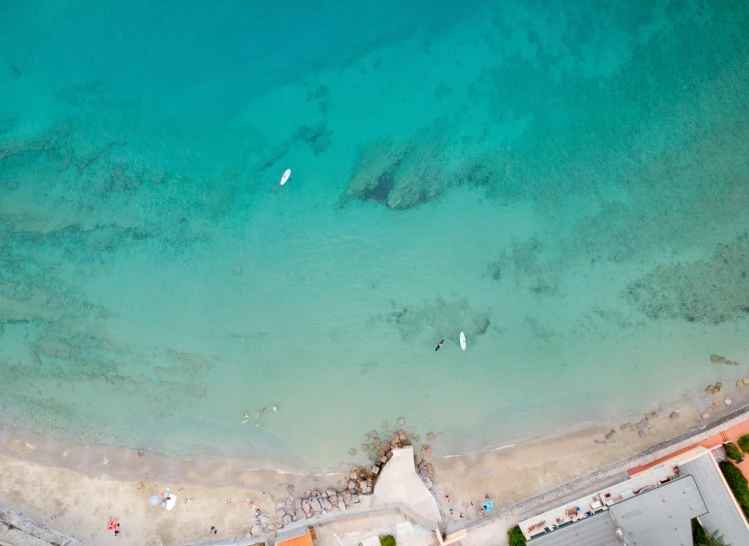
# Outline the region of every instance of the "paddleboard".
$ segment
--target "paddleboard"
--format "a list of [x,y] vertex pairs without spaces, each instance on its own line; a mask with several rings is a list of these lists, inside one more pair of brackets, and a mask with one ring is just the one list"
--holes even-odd
[[170,494],[170,498],[166,503],[166,504],[165,508],[170,511],[172,510],[175,505],[177,500],[177,496]]
[[287,169],[283,174],[280,181],[280,185],[283,186],[288,180],[291,174],[291,169]]
[[443,346],[445,339],[443,339],[445,338],[441,339],[435,347],[434,350],[435,352],[439,351],[442,346]]
[[462,350],[466,350],[466,346],[467,346],[466,340],[464,332],[461,332],[460,335],[460,345]]

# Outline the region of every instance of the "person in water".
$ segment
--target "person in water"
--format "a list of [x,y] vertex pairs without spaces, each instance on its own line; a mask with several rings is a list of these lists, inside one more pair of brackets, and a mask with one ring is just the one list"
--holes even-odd
[[438,343],[435,347],[435,352],[439,351],[443,346],[444,344],[444,337],[443,339],[438,342]]

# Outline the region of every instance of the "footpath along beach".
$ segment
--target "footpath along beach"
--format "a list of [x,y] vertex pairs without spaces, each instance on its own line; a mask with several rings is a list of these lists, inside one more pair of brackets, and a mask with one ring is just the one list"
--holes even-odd
[[[277,502],[343,486],[348,482],[350,465],[342,464],[339,471],[322,475],[285,473],[269,470],[247,470],[253,465],[246,461],[209,459],[181,460],[109,446],[62,444],[19,430],[5,428],[0,435],[0,468],[4,469],[0,483],[0,503],[32,519],[88,543],[105,544],[127,542],[149,545],[194,543],[203,540],[249,538],[257,510],[271,521],[271,532],[283,526],[276,514]],[[639,461],[646,453],[678,438],[700,434],[725,421],[725,415],[742,414],[749,403],[749,389],[735,388],[728,394],[730,403],[712,406],[713,394],[696,402],[684,400],[641,416],[650,432],[641,438],[635,425],[587,426],[522,441],[511,447],[453,457],[416,457],[432,464],[432,490],[443,516],[441,528],[449,532],[465,528],[470,531],[463,544],[487,544],[487,536],[502,537],[501,528],[513,522],[518,513],[550,498],[548,493],[538,498],[532,497],[589,476],[600,469],[617,468],[625,461]],[[155,494],[161,502],[167,490],[178,499],[170,512],[159,505],[152,506],[150,500]],[[495,501],[496,513],[481,516],[478,510],[487,494]],[[121,534],[117,537],[105,528],[110,518],[119,521]]]

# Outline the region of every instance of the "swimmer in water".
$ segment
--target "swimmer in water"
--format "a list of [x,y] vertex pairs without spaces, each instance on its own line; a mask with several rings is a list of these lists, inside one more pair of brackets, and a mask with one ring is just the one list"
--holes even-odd
[[257,424],[253,426],[254,429],[258,428],[259,424]]
[[276,406],[275,407],[274,405],[273,410],[275,413],[278,409],[278,407]]

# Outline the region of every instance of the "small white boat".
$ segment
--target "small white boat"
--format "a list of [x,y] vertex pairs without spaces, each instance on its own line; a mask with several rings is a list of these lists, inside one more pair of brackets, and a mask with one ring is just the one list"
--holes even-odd
[[460,345],[462,350],[466,350],[467,345],[466,338],[464,332],[461,332],[460,335]]
[[282,186],[287,182],[290,177],[291,173],[291,169],[286,169],[286,170],[283,174],[280,181],[280,185]]

